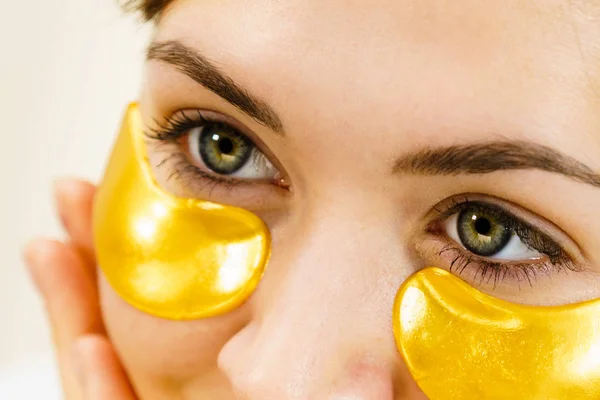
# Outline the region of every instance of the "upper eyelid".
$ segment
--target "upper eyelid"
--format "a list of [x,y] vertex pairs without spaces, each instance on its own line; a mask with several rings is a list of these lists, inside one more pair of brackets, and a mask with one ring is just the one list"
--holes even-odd
[[[190,123],[195,124],[195,126],[201,126],[202,120],[205,122],[218,123],[222,123],[230,126],[249,139],[254,146],[261,152],[275,165],[277,169],[283,173],[283,168],[281,164],[263,140],[249,128],[236,119],[221,112],[209,109],[191,108],[184,109],[180,109],[173,112],[168,117],[162,117],[163,119],[172,118],[181,118],[190,119]],[[153,120],[161,126],[160,121]]]
[[[184,134],[191,129],[201,126],[207,122],[216,123],[222,122],[222,121],[206,118],[197,110],[195,119],[191,117],[182,110],[180,110],[170,115],[162,117],[164,122],[162,122],[157,119],[153,118],[154,126],[147,125],[146,136],[152,139],[163,140],[160,136],[169,133]],[[155,134],[151,136],[150,132]]]

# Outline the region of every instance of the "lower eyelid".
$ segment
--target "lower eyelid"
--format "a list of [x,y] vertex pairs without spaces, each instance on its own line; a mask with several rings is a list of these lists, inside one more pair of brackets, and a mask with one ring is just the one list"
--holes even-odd
[[437,249],[431,251],[431,255],[425,255],[425,259],[435,259],[434,264],[448,270],[468,282],[475,287],[480,287],[491,294],[500,288],[504,290],[515,287],[520,290],[521,285],[526,285],[535,288],[535,284],[538,277],[544,275],[551,275],[559,269],[548,263],[537,262],[527,263],[514,263],[488,262],[475,255],[470,254],[456,244],[447,242],[442,239],[431,239],[437,243]]
[[187,161],[187,156],[181,152],[176,144],[159,143],[158,147],[148,147],[148,152],[152,173],[163,190],[177,197],[204,200],[244,208],[251,211],[278,210],[282,208],[290,192],[271,183],[246,181],[240,180],[219,182],[211,178],[200,176],[193,171],[194,166]]
[[[565,254],[557,260],[551,260],[546,254],[542,258],[519,261],[512,260],[505,261],[487,260],[468,251],[438,230],[431,229],[419,240],[423,243],[416,247],[420,259],[424,261],[423,266],[438,266],[449,270],[452,266],[452,272],[460,276],[475,287],[480,287],[490,294],[495,295],[499,292],[508,295],[499,297],[518,303],[528,304],[528,301],[522,302],[521,291],[525,288],[530,288],[532,294],[539,294],[542,289],[538,281],[543,281],[545,285],[553,282],[552,277],[558,274],[562,276],[572,276],[573,282],[581,282],[585,280],[585,274],[593,273],[588,264],[583,264]],[[500,271],[497,275],[495,269],[490,269],[490,265],[500,267]],[[481,276],[482,270],[487,273],[486,278]],[[562,283],[557,283],[555,287],[561,287]],[[561,303],[566,304],[571,300]],[[555,282],[563,282],[562,279]]]
[[[477,272],[478,268],[472,265],[467,267],[459,276],[468,283],[479,290],[492,296],[512,303],[536,306],[560,306],[568,304],[575,304],[600,298],[600,274],[595,274],[588,270],[573,270],[566,268],[559,269],[547,263],[529,272],[529,282],[523,270],[518,270],[517,274],[508,272],[501,280],[495,282],[493,275],[488,274],[488,278],[481,280],[481,273]],[[450,259],[450,253],[446,253],[445,260]],[[435,257],[431,256],[425,258],[432,261]],[[438,259],[435,265],[445,262]]]

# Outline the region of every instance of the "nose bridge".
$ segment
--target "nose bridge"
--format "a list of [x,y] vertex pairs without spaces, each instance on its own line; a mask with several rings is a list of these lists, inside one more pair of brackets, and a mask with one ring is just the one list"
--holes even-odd
[[[388,220],[384,220],[371,211],[362,208],[337,205],[314,211],[295,230],[294,239],[286,240],[281,249],[275,249],[267,274],[272,274],[273,280],[267,275],[258,293],[256,312],[263,325],[284,317],[291,323],[302,322],[302,326],[307,327],[312,324],[334,328],[328,321],[336,321],[329,313],[342,317],[347,313],[355,316],[370,312],[387,297],[390,307],[387,311],[391,314],[393,298],[400,282],[409,275],[411,267],[407,265],[403,243],[398,243],[395,232],[399,230]],[[386,295],[391,289],[394,293]]]
[[[337,206],[313,212],[295,227],[295,240],[285,240],[285,247],[275,248],[266,274],[252,302],[255,318],[249,327],[238,334],[228,346],[235,349],[236,357],[226,367],[232,380],[243,391],[258,390],[261,399],[314,398],[315,394],[329,390],[357,370],[368,370],[370,378],[362,385],[354,378],[356,399],[387,399],[392,383],[389,366],[397,362],[398,357],[393,338],[391,317],[394,297],[400,283],[408,273],[408,267],[393,269],[394,261],[406,260],[400,243],[393,243],[393,227],[376,222],[383,220],[367,210]],[[378,390],[376,397],[357,394],[365,390],[370,393]]]

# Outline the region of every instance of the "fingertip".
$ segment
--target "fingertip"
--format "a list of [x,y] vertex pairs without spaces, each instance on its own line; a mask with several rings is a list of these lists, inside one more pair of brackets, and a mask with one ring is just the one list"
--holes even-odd
[[82,274],[86,274],[81,257],[72,247],[56,239],[44,238],[37,238],[28,243],[24,247],[23,252],[25,263],[34,285],[47,301],[57,296],[54,295],[68,288],[72,291],[77,287],[84,285],[86,290],[90,290],[85,283]]
[[43,281],[40,276],[43,275],[45,265],[47,260],[55,258],[57,253],[60,252],[64,244],[58,240],[39,237],[41,238],[35,238],[27,242],[22,248],[21,252],[28,271],[37,289],[41,291],[43,290]]
[[31,269],[35,269],[47,263],[48,260],[54,260],[66,249],[66,245],[62,242],[56,239],[39,237],[41,238],[34,238],[25,244],[22,249],[22,254],[26,264]]
[[95,186],[88,181],[82,179],[74,178],[59,178],[53,181],[53,188],[55,195],[60,196],[86,196],[92,194],[95,190]]
[[22,247],[22,254],[29,260],[35,260],[41,255],[46,255],[55,252],[63,243],[58,240],[52,238],[40,237],[36,237],[26,242]]

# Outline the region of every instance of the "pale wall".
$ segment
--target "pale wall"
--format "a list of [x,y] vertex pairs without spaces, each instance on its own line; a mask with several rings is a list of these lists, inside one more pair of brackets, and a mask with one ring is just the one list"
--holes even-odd
[[[134,18],[121,16],[114,0],[0,0],[2,19],[0,26],[0,148],[0,253],[3,257],[0,267],[0,399],[52,398],[48,393],[39,394],[53,377],[48,375],[51,350],[48,338],[48,331],[40,302],[27,279],[18,251],[26,240],[35,235],[62,235],[52,207],[51,184],[54,178],[66,175],[80,176],[95,180],[100,177],[104,162],[126,103],[135,98],[138,92],[144,47],[150,27],[142,28]],[[23,377],[36,383],[28,385],[33,394],[9,387],[22,385]]]

